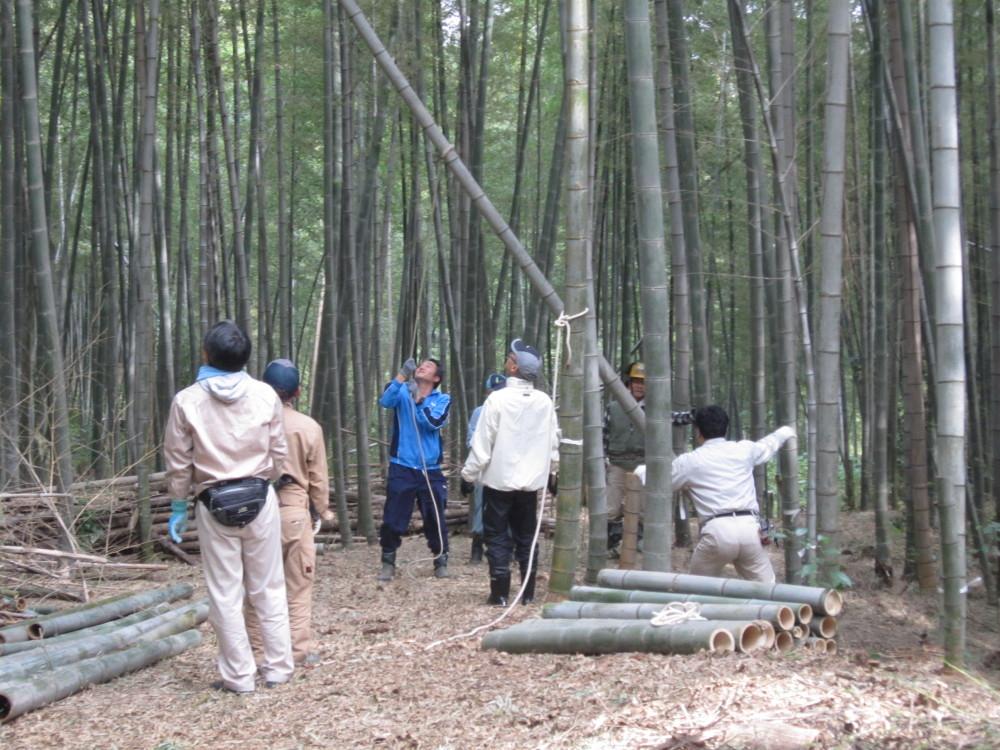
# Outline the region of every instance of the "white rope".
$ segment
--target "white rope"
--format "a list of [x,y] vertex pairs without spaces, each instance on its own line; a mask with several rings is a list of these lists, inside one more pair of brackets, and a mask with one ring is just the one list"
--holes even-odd
[[693,602],[671,602],[665,608],[653,615],[650,621],[650,625],[657,627],[674,625],[689,621],[697,621],[707,619],[700,615],[700,604]]
[[[544,515],[544,510],[549,494],[547,485],[542,488],[537,515],[536,527],[529,550],[528,564],[520,588],[505,610],[496,618],[465,633],[457,634],[428,644],[424,650],[430,650],[436,647],[450,642],[474,637],[483,631],[490,630],[507,618],[521,600],[524,591],[533,571],[534,561]],[[568,351],[571,331],[571,321],[586,314],[590,310],[586,307],[582,312],[568,317],[563,311],[554,323],[557,328],[557,340],[553,380],[552,399],[554,407],[558,412],[558,403],[557,399],[561,352],[564,336]],[[544,476],[548,477],[551,469],[551,451],[546,451],[546,469]]]

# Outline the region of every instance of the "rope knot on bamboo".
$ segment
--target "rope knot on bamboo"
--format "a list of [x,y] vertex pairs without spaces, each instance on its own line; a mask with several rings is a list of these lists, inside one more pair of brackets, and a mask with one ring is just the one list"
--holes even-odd
[[672,602],[651,617],[650,624],[655,627],[674,625],[690,621],[706,620],[700,613],[700,604],[693,602]]

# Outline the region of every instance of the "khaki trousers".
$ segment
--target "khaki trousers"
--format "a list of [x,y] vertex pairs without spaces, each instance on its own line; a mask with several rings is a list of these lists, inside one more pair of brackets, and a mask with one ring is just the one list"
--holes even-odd
[[627,470],[610,463],[607,465],[606,478],[607,482],[606,495],[608,518],[609,522],[622,520],[625,512],[627,503],[641,512],[642,490],[642,484],[631,470]]
[[769,558],[760,542],[758,521],[755,516],[719,517],[703,524],[700,537],[691,558],[690,574],[719,577],[727,564],[732,563],[741,578],[770,583],[775,582],[775,575]]
[[260,673],[264,680],[280,683],[288,681],[293,673],[293,664],[284,576],[281,558],[281,534],[277,501],[273,489],[269,489],[267,500],[256,520],[242,528],[223,526],[215,521],[203,503],[197,501],[197,519],[203,566],[210,603],[209,619],[215,631],[219,646],[218,667],[224,686],[236,692],[254,691],[257,668],[251,648],[243,613],[244,597],[248,599],[260,618],[262,626],[262,655]]
[[[305,657],[315,649],[311,621],[313,583],[315,578],[315,544],[313,538],[311,517],[307,509],[295,506],[282,506],[280,510],[281,522],[281,542],[293,656],[295,664],[301,664]],[[259,622],[252,607],[247,605],[245,612],[250,641],[256,656],[262,656],[262,642]]]

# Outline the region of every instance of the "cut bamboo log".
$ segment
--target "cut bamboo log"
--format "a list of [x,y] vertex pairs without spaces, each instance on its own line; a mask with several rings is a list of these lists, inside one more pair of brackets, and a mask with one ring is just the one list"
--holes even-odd
[[774,648],[778,651],[783,653],[792,650],[795,645],[795,640],[790,631],[781,631],[776,634]]
[[737,579],[712,577],[673,573],[603,569],[598,574],[597,581],[599,585],[617,588],[646,590],[762,599],[776,601],[808,603],[818,614],[837,616],[843,608],[843,597],[837,590],[780,583],[767,583]]
[[11,643],[0,643],[0,658],[36,649],[44,645],[64,644],[70,641],[99,635],[126,626],[147,620],[169,611],[173,608],[173,604],[165,602],[113,621],[108,622],[60,635],[40,640],[29,640]]
[[144,621],[114,629],[102,634],[53,645],[44,645],[30,652],[6,657],[0,660],[0,682],[6,682],[26,677],[46,669],[51,669],[126,648],[136,643],[152,641],[197,627],[208,619],[208,600],[204,599],[187,606],[170,610]]
[[178,546],[167,536],[162,536],[157,539],[158,545],[163,549],[189,565],[194,566],[198,564],[197,560]]
[[19,596],[0,596],[0,608],[11,609],[17,612],[23,612],[26,608],[26,598]]
[[190,584],[182,583],[155,590],[123,595],[91,603],[84,606],[46,616],[5,628],[0,629],[0,643],[9,643],[57,635],[110,621],[161,602],[191,597],[194,587]]
[[732,597],[691,594],[585,586],[573,586],[570,593],[571,600],[578,601],[616,603],[656,603],[665,604],[673,602],[686,602],[764,606],[776,605],[790,607],[798,622],[808,623],[814,615],[810,605],[796,602],[773,601],[764,599],[744,599]]
[[805,637],[802,643],[802,646],[816,653],[823,654],[827,654],[827,639],[815,637]]
[[[606,619],[649,619],[664,608],[662,603],[610,603],[566,601],[543,606],[542,617],[548,619],[579,619],[583,618]],[[707,620],[760,620],[769,622],[782,630],[789,630],[795,625],[795,615],[790,607],[780,604],[761,604],[699,603],[698,613]]]
[[766,620],[756,620],[755,622],[761,629],[763,636],[763,642],[760,647],[761,649],[768,650],[774,647],[776,640],[776,632],[772,623]]
[[831,639],[836,636],[838,627],[836,618],[829,616],[825,616],[814,620],[809,623],[809,629],[812,634],[823,639]]
[[[729,628],[733,624],[716,621],[691,621],[668,627],[654,627],[648,623],[617,620],[525,620],[507,629],[490,632],[483,639],[482,648],[517,653],[603,654],[607,653],[632,652],[675,654],[690,654],[702,651],[717,652],[734,651],[735,639]],[[755,628],[758,638],[760,630]]]
[[177,655],[187,649],[198,645],[202,641],[199,630],[190,630],[147,643],[141,643],[124,650],[88,659],[28,678],[0,684],[0,721],[5,723],[27,712],[46,705],[77,692],[88,685],[103,682],[150,665],[164,658]]
[[836,640],[832,639],[826,639],[826,653],[829,655],[835,655],[838,651],[838,645]]

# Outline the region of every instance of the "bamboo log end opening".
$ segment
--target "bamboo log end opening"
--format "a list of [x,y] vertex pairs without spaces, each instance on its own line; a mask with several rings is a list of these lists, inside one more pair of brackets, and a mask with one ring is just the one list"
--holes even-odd
[[811,624],[812,630],[825,639],[831,639],[837,634],[837,621],[834,617],[827,615],[816,621]]
[[795,614],[790,607],[782,606],[778,609],[776,617],[778,628],[783,631],[789,631],[794,627],[796,620]]
[[12,705],[12,699],[7,695],[0,693],[0,723],[6,723],[11,715]]
[[718,629],[713,631],[709,639],[709,650],[711,653],[720,652],[733,652],[736,648],[735,640],[733,636],[729,631],[722,629]]
[[44,638],[45,633],[42,623],[34,623],[28,627],[28,638],[31,640],[39,640]]
[[749,623],[741,628],[740,627],[737,643],[737,650],[743,653],[748,653],[762,648],[766,640],[764,632],[758,623]]
[[811,622],[814,616],[813,608],[808,604],[801,604],[798,609],[797,618],[800,625],[806,626]]
[[841,613],[844,605],[844,600],[842,595],[839,591],[831,590],[824,594],[822,602],[824,613],[830,616],[835,617]]
[[775,650],[781,653],[787,652],[793,649],[795,645],[795,640],[791,632],[783,631],[776,634],[774,646]]
[[835,655],[838,651],[838,645],[836,641],[832,639],[828,639],[826,642],[826,653],[829,655]]

